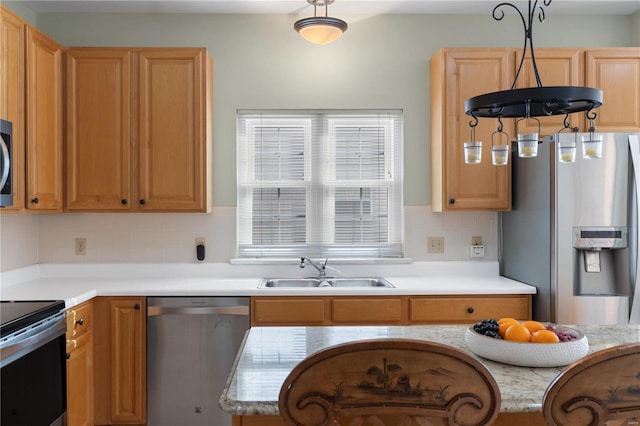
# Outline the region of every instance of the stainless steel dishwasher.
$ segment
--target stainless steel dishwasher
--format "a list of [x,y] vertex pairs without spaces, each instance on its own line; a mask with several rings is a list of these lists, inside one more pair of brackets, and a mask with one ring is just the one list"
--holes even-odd
[[250,326],[248,297],[147,297],[147,328],[148,426],[231,426],[231,416],[218,408],[218,401],[246,331]]

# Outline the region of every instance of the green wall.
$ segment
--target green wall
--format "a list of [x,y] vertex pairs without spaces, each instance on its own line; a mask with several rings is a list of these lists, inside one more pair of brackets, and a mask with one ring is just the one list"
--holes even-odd
[[[349,30],[335,43],[323,46],[308,44],[291,29],[298,16],[289,15],[85,14],[37,14],[37,26],[65,46],[202,46],[208,49],[214,62],[214,205],[219,206],[236,206],[235,167],[235,113],[237,109],[284,108],[401,108],[405,112],[405,205],[430,206],[429,113],[429,58],[441,47],[468,46],[522,46],[523,40],[520,19],[510,15],[501,22],[493,21],[488,7],[487,15],[416,15],[340,16],[349,23]],[[639,45],[634,27],[638,16],[554,16],[552,4],[547,11],[547,19],[542,25],[536,21],[534,37],[535,46],[580,47],[626,46]]]

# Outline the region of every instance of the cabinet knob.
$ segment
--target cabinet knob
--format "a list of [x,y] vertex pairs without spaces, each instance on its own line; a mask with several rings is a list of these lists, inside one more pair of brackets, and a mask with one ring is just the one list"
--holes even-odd
[[145,199],[140,199],[139,202],[139,204],[144,205],[146,203]]
[[136,310],[140,310],[140,304],[136,303],[134,306],[135,311]]
[[121,202],[122,205],[126,205],[128,203],[127,199],[122,199]]
[[449,204],[455,204],[456,200],[453,198],[452,197],[449,201]]
[[75,324],[80,325],[80,326],[84,324],[84,322],[82,318],[80,319],[75,321]]
[[67,360],[70,359],[71,355],[69,352],[66,352],[66,358]]
[[468,306],[467,311],[469,314],[474,313],[474,309],[473,307],[469,307]]
[[36,197],[31,200],[31,201],[33,204],[37,204],[39,203],[39,199]]

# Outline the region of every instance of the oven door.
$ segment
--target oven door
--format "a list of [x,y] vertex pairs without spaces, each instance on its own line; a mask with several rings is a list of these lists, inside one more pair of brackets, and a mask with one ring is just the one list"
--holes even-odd
[[0,380],[1,416],[0,425],[5,426],[66,426],[66,346],[65,335],[66,325],[63,311],[50,320],[5,342],[0,349]]

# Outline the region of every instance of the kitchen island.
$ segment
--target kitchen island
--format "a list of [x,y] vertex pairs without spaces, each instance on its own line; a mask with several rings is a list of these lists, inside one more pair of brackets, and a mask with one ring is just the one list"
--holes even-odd
[[[465,326],[386,326],[348,327],[255,327],[248,331],[219,403],[222,409],[234,415],[234,426],[260,425],[265,426],[285,425],[280,419],[277,401],[281,386],[289,372],[309,354],[330,346],[351,341],[378,338],[403,338],[429,340],[450,345],[469,352],[464,340]],[[499,387],[502,400],[497,424],[544,424],[541,412],[544,392],[553,379],[562,371],[563,367],[545,368],[516,367],[477,357],[493,375]],[[640,325],[583,325],[571,327],[585,333],[589,342],[589,353],[620,344],[640,342]]]

